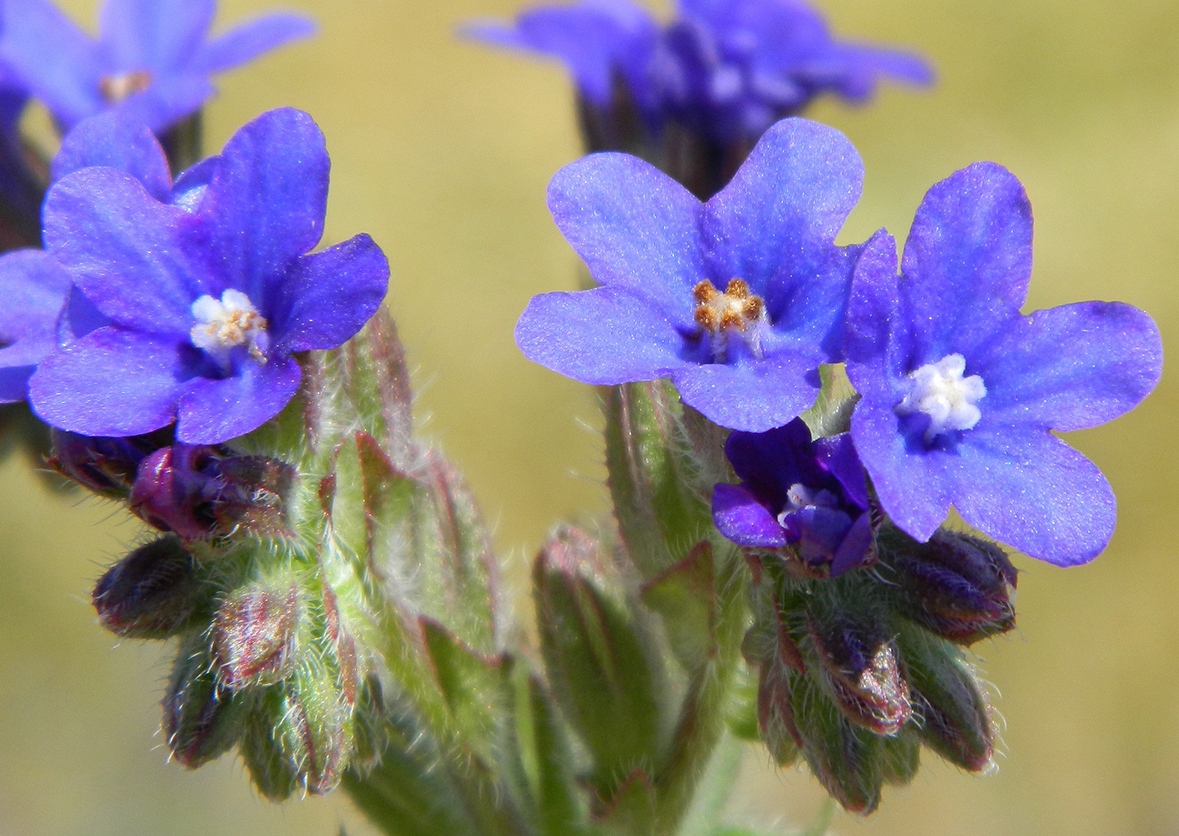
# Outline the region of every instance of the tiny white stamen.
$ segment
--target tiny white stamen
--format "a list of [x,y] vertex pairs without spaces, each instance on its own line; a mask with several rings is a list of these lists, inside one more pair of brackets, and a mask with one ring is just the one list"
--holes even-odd
[[196,323],[190,331],[190,338],[194,346],[208,352],[224,369],[231,366],[231,355],[234,349],[245,346],[251,359],[261,364],[267,361],[265,351],[270,346],[267,331],[268,321],[261,316],[247,295],[237,290],[226,289],[219,300],[209,295],[203,295],[194,302],[191,308]]
[[925,441],[930,442],[939,435],[949,430],[967,430],[973,428],[981,418],[981,412],[975,404],[988,393],[983,381],[978,374],[963,378],[966,366],[965,358],[959,354],[950,354],[936,363],[923,365],[908,376],[913,382],[912,388],[895,410],[900,416],[920,412],[929,416],[930,422],[925,434]]
[[807,507],[826,508],[839,508],[839,500],[836,495],[825,489],[814,491],[800,483],[795,483],[787,491],[786,505],[777,518],[780,526],[786,527],[786,521],[789,516]]

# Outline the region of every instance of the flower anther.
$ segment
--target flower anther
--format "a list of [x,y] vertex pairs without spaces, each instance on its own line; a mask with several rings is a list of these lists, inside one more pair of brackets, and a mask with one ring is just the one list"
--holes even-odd
[[100,94],[109,105],[116,105],[124,101],[133,95],[143,92],[151,86],[153,79],[151,72],[144,70],[136,70],[126,72],[107,75],[101,78],[98,85]]
[[753,354],[760,359],[762,355],[759,324],[768,322],[764,300],[759,296],[750,293],[749,285],[743,279],[733,278],[728,283],[724,292],[719,291],[708,279],[695,284],[692,292],[697,305],[694,314],[695,321],[711,335],[714,358],[719,362],[723,361],[726,351],[728,335],[733,332],[741,334]]
[[197,322],[190,331],[190,338],[194,346],[207,352],[224,367],[229,367],[231,354],[236,347],[246,347],[250,357],[261,365],[267,362],[265,351],[268,346],[267,320],[261,316],[247,295],[237,290],[228,289],[223,292],[220,301],[207,294],[197,299],[192,306],[192,312]]

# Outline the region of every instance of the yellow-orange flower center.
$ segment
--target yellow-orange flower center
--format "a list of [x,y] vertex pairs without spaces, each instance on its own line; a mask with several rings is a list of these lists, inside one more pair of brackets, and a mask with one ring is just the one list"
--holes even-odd
[[103,98],[110,104],[117,104],[136,94],[144,91],[152,84],[152,74],[146,70],[135,70],[122,73],[117,73],[105,76],[99,80],[99,90]]
[[726,353],[728,334],[735,333],[741,335],[755,356],[761,357],[761,330],[759,326],[767,320],[764,298],[751,293],[747,282],[739,278],[732,278],[722,292],[708,280],[699,281],[692,290],[696,305],[693,319],[710,335],[714,357],[722,362]]

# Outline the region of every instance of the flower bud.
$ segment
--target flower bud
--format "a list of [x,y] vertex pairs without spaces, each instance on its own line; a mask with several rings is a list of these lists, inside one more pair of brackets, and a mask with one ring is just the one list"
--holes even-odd
[[162,433],[125,438],[90,437],[54,429],[51,432],[53,454],[47,461],[48,466],[61,475],[99,494],[120,498],[130,491],[139,465],[146,456],[168,442]]
[[985,637],[1005,632],[1015,627],[1015,612],[1011,594],[1016,584],[1016,571],[1001,548],[984,539],[940,529],[927,543],[918,543],[894,530],[880,540],[884,566],[881,571],[894,586],[895,610],[940,636],[963,645],[969,645]]
[[304,607],[297,584],[293,581],[279,586],[251,585],[230,595],[217,611],[212,630],[212,648],[221,682],[232,691],[237,691],[251,685],[268,685],[280,681],[288,675],[296,662]]
[[915,724],[922,741],[945,759],[969,771],[978,772],[988,769],[992,763],[994,736],[991,710],[984,687],[958,647],[913,627],[903,628],[898,637],[901,646],[912,699]]
[[861,726],[852,724],[810,677],[793,673],[790,679],[791,699],[796,725],[802,741],[802,751],[811,770],[832,796],[849,812],[868,814],[878,807],[885,769],[884,738]]
[[810,641],[819,662],[819,679],[843,715],[851,722],[879,735],[890,736],[897,734],[910,718],[911,710],[908,687],[900,672],[897,649],[882,624],[844,614],[825,619],[812,612],[808,617],[808,629]]
[[223,448],[175,444],[156,451],[141,462],[132,488],[129,503],[130,510],[158,529],[175,533],[184,539],[203,539],[228,535],[240,529],[259,535],[279,535],[287,532],[284,501],[295,477],[294,468],[275,459],[258,456],[231,456]]
[[757,697],[757,719],[762,739],[779,766],[789,766],[799,759],[803,743],[794,718],[788,672],[779,665],[768,662],[761,668]]
[[270,718],[286,757],[293,766],[298,782],[308,793],[321,794],[331,791],[338,785],[349,763],[354,746],[354,715],[331,671],[321,665],[300,666],[282,685],[284,696],[279,709],[281,714]]
[[207,646],[202,634],[198,632],[182,643],[163,703],[163,727],[166,743],[175,758],[189,768],[196,768],[214,759],[232,747],[243,731],[245,718],[245,701],[242,695],[236,695],[221,685],[212,669]]
[[164,639],[179,632],[210,607],[213,590],[197,573],[198,565],[175,536],[166,536],[138,548],[107,570],[96,584],[92,594],[92,601],[103,627],[121,636],[150,639]]

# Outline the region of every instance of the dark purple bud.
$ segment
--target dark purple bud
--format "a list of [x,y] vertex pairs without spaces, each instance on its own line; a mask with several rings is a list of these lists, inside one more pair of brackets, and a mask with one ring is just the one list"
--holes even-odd
[[213,671],[207,645],[201,633],[196,633],[182,643],[163,704],[163,728],[166,742],[174,758],[189,768],[195,768],[214,759],[232,747],[243,731],[246,712],[243,699],[221,685]]
[[206,539],[242,531],[263,535],[279,536],[289,532],[285,517],[284,500],[295,478],[293,467],[274,459],[257,456],[233,456],[220,447],[175,444],[157,451],[142,461],[135,478],[129,502],[130,510],[154,527],[175,533],[184,539]]
[[304,610],[298,586],[293,581],[283,586],[253,586],[237,591],[224,601],[215,617],[212,632],[212,648],[221,682],[232,692],[253,685],[269,685],[280,681],[288,676],[296,661]]
[[905,627],[898,635],[911,694],[915,727],[922,741],[945,759],[969,771],[980,772],[989,768],[993,759],[994,731],[989,702],[984,687],[959,647],[913,627]]
[[900,671],[897,648],[881,625],[867,620],[856,620],[843,616],[823,620],[812,613],[808,618],[809,637],[819,664],[819,677],[837,707],[849,721],[879,735],[890,736],[897,734],[911,716],[909,689]]
[[198,562],[184,549],[179,538],[167,536],[136,549],[105,572],[96,584],[92,594],[92,601],[103,627],[122,636],[150,639],[164,639],[179,632],[210,608],[213,588],[198,575]]
[[140,464],[145,457],[168,442],[166,436],[156,433],[150,435],[125,438],[89,437],[55,429],[51,433],[53,452],[47,463],[51,469],[93,491],[115,497],[124,497],[130,490]]
[[1012,593],[1016,584],[1016,570],[1000,547],[980,538],[941,529],[926,543],[918,543],[892,529],[880,541],[883,576],[895,586],[895,609],[903,615],[946,639],[965,645],[1012,629],[1016,623]]

